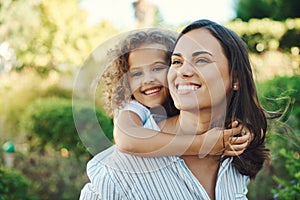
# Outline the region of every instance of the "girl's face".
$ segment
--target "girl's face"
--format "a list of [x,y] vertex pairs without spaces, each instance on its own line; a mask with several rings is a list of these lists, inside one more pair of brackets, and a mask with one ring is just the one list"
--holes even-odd
[[161,105],[166,101],[168,96],[169,92],[167,85],[167,74],[169,67],[167,64],[166,47],[160,44],[145,44],[129,53],[129,75],[128,73],[130,88],[135,99],[144,105],[151,108]]
[[171,66],[168,74],[169,88],[176,107],[180,110],[200,110],[207,109],[211,110],[213,108],[222,113],[226,107],[226,95],[231,87],[231,81],[229,73],[229,68],[228,61],[219,42],[208,30],[202,29],[196,29],[187,33],[181,37],[175,47],[172,57]]

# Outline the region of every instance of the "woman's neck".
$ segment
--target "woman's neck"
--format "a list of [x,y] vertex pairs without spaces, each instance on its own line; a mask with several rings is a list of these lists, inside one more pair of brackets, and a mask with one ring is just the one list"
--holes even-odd
[[180,110],[180,114],[179,114],[177,123],[183,135],[184,134],[201,134],[208,130],[210,121],[210,117],[204,113],[201,113],[201,118],[199,112],[181,111]]
[[212,113],[210,109],[206,110],[202,109],[201,111],[191,112],[193,111],[185,111],[181,110],[177,120],[177,124],[181,130],[182,134],[201,134],[212,128],[217,127],[222,127],[224,124],[224,117],[218,113]]

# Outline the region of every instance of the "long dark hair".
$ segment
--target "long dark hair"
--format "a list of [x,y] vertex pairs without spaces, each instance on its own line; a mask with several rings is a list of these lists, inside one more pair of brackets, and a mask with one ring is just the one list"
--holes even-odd
[[226,121],[223,127],[227,127],[234,120],[238,120],[250,130],[250,132],[254,134],[254,138],[243,154],[239,156],[235,156],[233,159],[233,163],[236,168],[241,174],[250,176],[253,179],[262,167],[264,162],[269,156],[269,151],[265,146],[265,141],[267,126],[267,118],[265,110],[261,106],[258,99],[255,83],[254,81],[248,53],[246,46],[242,39],[233,31],[217,23],[205,19],[196,21],[187,26],[180,34],[177,40],[183,35],[192,30],[201,28],[206,29],[219,41],[228,60],[229,64],[229,72],[231,77],[232,83],[237,82],[239,83],[239,87],[238,91],[231,90],[227,106]]

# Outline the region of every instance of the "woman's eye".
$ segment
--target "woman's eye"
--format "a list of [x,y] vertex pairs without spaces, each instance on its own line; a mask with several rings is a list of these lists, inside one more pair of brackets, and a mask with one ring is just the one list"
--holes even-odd
[[172,60],[171,63],[171,65],[177,65],[181,64],[181,61],[177,60]]
[[210,63],[210,60],[206,58],[199,58],[195,60],[195,63]]

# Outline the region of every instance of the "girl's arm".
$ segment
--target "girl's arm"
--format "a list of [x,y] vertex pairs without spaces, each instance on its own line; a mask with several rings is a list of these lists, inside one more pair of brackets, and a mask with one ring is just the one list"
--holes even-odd
[[[124,110],[119,113],[118,117],[115,121],[114,134],[114,139],[117,146],[120,150],[132,154],[142,156],[149,156],[190,155],[208,154],[219,155],[223,153],[225,148],[229,144],[229,140],[231,137],[240,133],[240,127],[236,127],[227,130],[213,129],[201,135],[183,135],[166,133],[144,128],[140,117],[134,112],[128,110]],[[242,148],[240,144],[237,148]],[[237,152],[239,156],[241,153]],[[241,142],[240,138],[238,142]]]

